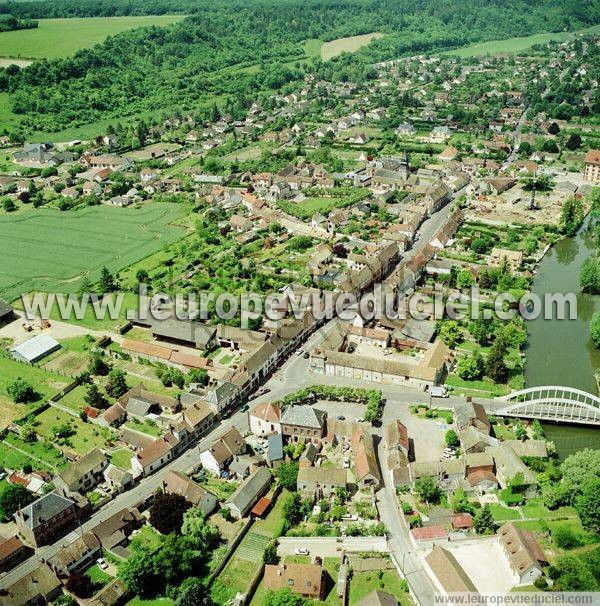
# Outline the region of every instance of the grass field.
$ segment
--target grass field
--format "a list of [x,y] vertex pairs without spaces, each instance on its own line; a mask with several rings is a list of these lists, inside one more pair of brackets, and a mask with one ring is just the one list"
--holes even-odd
[[40,19],[38,28],[26,30],[4,32],[0,33],[0,57],[16,57],[32,59],[50,59],[66,57],[83,48],[89,48],[111,36],[123,31],[141,27],[154,25],[163,26],[184,19],[181,15],[155,16],[46,19]]
[[27,410],[26,406],[14,404],[7,394],[7,386],[18,378],[22,378],[34,387],[42,400],[51,396],[68,384],[69,380],[61,375],[49,372],[37,367],[18,362],[8,357],[0,357],[0,428],[3,428],[12,421],[24,415]]
[[[97,280],[102,267],[106,266],[114,273],[154,253],[164,245],[175,241],[184,235],[183,229],[169,225],[187,211],[185,207],[172,204],[147,204],[140,208],[116,208],[104,206],[88,207],[78,211],[61,212],[45,209],[15,217],[7,216],[0,217],[0,257],[3,261],[0,271],[0,296],[12,300],[24,292],[38,291],[53,292],[72,292],[77,290],[82,275],[87,274],[92,281]],[[19,247],[15,247],[14,242],[19,242]]]
[[525,37],[518,37],[501,40],[490,41],[470,46],[455,49],[443,54],[448,54],[457,55],[461,57],[469,57],[488,54],[515,53],[528,48],[536,44],[543,44],[551,41],[564,41],[572,38],[579,34],[596,34],[600,32],[600,24],[592,27],[573,32],[543,33]]
[[[367,45],[374,39],[383,37],[383,33],[373,33],[356,36],[341,38],[328,42],[323,43],[320,49],[321,58],[325,61],[337,56],[345,52],[354,52]],[[315,44],[307,45],[307,51],[314,52]]]
[[370,572],[354,572],[350,581],[349,599],[348,602],[350,606],[354,606],[357,602],[363,598],[374,589],[380,589],[393,595],[399,602],[401,606],[411,606],[413,602],[408,593],[403,590],[402,582],[396,570],[389,569],[384,571],[381,580],[379,579],[376,571]]

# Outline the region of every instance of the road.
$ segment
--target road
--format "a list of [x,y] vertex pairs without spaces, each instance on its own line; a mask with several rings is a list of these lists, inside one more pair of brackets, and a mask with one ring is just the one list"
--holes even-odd
[[[197,446],[186,451],[155,474],[144,478],[132,489],[119,495],[97,511],[75,531],[59,539],[56,543],[39,548],[34,555],[5,575],[0,581],[0,588],[4,588],[36,569],[41,561],[49,559],[58,552],[63,544],[68,544],[74,540],[83,532],[87,531],[124,508],[134,506],[143,500],[160,486],[162,471],[167,470],[188,471],[199,463],[199,452],[205,449],[233,426],[247,427],[247,413],[236,412],[233,416],[223,421],[201,440]],[[308,361],[301,356],[292,355],[276,373],[268,379],[265,386],[269,389],[268,393],[256,399],[254,403],[266,400],[278,399],[291,392],[315,383],[345,385],[348,380],[319,376],[311,376],[308,371]],[[419,230],[420,236],[411,249],[405,253],[400,263],[404,263],[421,251],[443,224],[451,211],[451,202],[424,222]],[[419,401],[428,402],[429,398],[426,394],[398,386],[380,386],[386,397],[399,402],[412,403]],[[393,519],[391,502],[387,496],[385,501],[392,532],[392,542],[394,553],[401,555],[401,551],[405,545],[402,535]],[[328,322],[307,340],[303,348],[308,349],[324,334],[332,328],[333,320]],[[415,575],[415,593],[424,582]],[[463,400],[447,399],[445,403],[449,404]],[[453,198],[460,196],[460,191],[454,194]],[[361,382],[357,382],[359,386],[366,386]]]
[[56,543],[39,548],[33,556],[5,575],[0,581],[0,588],[6,587],[36,569],[42,560],[47,560],[58,552],[63,544],[69,544],[84,532],[90,530],[98,524],[126,507],[133,507],[160,487],[162,473],[166,470],[187,472],[200,463],[199,452],[209,447],[213,440],[217,439],[234,426],[241,430],[247,431],[248,422],[246,413],[237,412],[229,418],[223,421],[210,432],[204,436],[196,446],[187,450],[156,473],[141,480],[135,487],[128,491],[120,494],[96,512],[76,530],[67,535],[60,538]]
[[296,548],[307,548],[310,556],[333,557],[338,557],[341,551],[354,553],[378,551],[376,552],[388,553],[388,543],[385,537],[347,537],[343,538],[329,537],[279,537],[277,551],[278,556],[293,555]]
[[523,112],[513,132],[513,145],[511,153],[507,159],[505,163],[507,165],[511,164],[516,160],[518,156],[521,139],[522,128],[527,118],[528,107],[526,107]]

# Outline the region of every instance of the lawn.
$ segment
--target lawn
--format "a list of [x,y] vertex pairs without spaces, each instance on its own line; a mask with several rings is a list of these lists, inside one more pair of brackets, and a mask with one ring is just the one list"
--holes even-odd
[[219,501],[225,501],[236,490],[240,483],[234,481],[221,479],[211,475],[207,474],[202,482],[201,482],[204,488],[216,496]]
[[111,431],[106,428],[99,427],[90,423],[86,423],[75,417],[61,410],[52,407],[36,416],[36,432],[40,435],[51,441],[56,439],[52,428],[67,423],[71,426],[72,431],[72,435],[66,439],[65,445],[80,454],[85,454],[95,447],[103,448],[107,448],[107,438],[112,436]]
[[131,466],[131,458],[134,454],[128,449],[124,448],[113,452],[111,455],[111,463],[120,468],[125,470],[129,470]]
[[[15,447],[11,450],[18,453],[17,449],[29,454],[33,461],[32,464],[33,468],[44,466],[54,471],[57,471],[63,468],[68,464],[67,460],[57,448],[56,449],[51,440],[44,441],[40,440],[33,442],[26,442],[22,440],[16,435],[12,433],[8,433],[4,440],[8,446]],[[19,457],[18,461],[22,464],[22,461]]]
[[50,59],[66,57],[83,48],[89,48],[103,41],[109,36],[128,30],[141,27],[154,25],[163,26],[184,19],[182,15],[162,15],[154,16],[79,18],[47,19],[40,19],[38,28],[25,30],[3,32],[0,38],[0,57],[19,57],[37,59]]
[[[343,53],[344,52],[354,52],[367,45],[375,38],[380,38],[384,35],[378,32],[367,34],[341,38],[328,42],[323,43],[320,49],[321,58],[324,62]],[[307,44],[307,53],[309,49],[313,52],[314,48],[311,43],[310,48]]]
[[131,546],[134,550],[141,547],[145,547],[151,550],[159,546],[161,539],[160,535],[157,532],[152,526],[147,525],[142,527],[140,532],[134,537],[131,543]]
[[125,606],[171,606],[175,603],[169,598],[144,599],[137,597],[135,597],[126,603]]
[[506,395],[509,391],[508,387],[504,385],[499,385],[487,380],[471,381],[462,380],[458,375],[450,374],[446,380],[446,384],[454,388],[453,393],[467,395],[479,394],[483,393],[490,394],[494,396],[499,396]]
[[151,436],[157,437],[161,435],[161,429],[153,422],[149,420],[146,420],[142,422],[134,420],[126,422],[125,426],[133,430],[144,433]]
[[[79,286],[82,275],[86,274],[91,281],[98,280],[102,266],[116,272],[154,253],[162,247],[183,237],[183,230],[170,224],[187,212],[185,206],[165,203],[155,204],[149,203],[140,208],[120,208],[104,206],[87,207],[77,211],[63,211],[44,209],[18,216],[0,216],[0,256],[4,261],[0,276],[0,296],[12,300],[24,293],[33,291],[56,292],[75,292]],[[19,248],[13,245],[18,240]]]
[[105,585],[109,583],[113,578],[105,572],[96,564],[91,567],[85,571],[86,576],[90,578],[95,585]]
[[69,383],[69,379],[56,373],[48,372],[40,368],[15,361],[11,358],[0,355],[0,429],[5,427],[15,420],[27,414],[27,406],[20,404],[15,404],[8,395],[7,387],[18,378],[22,378],[35,388],[40,397],[39,401],[49,398]]
[[501,40],[490,41],[470,46],[455,49],[443,54],[448,54],[457,55],[464,58],[487,54],[515,53],[537,44],[543,44],[553,41],[564,41],[572,38],[577,34],[582,34],[586,33],[591,34],[600,32],[600,25],[595,26],[574,32],[546,33],[535,34],[527,37],[518,37]]
[[374,589],[381,589],[393,595],[399,602],[401,606],[412,606],[413,602],[408,593],[404,591],[401,579],[396,570],[384,570],[381,580],[378,577],[377,572],[354,572],[350,580],[349,587],[349,605],[354,606],[357,602]]
[[518,509],[511,509],[498,504],[490,504],[490,509],[493,517],[495,521],[501,523],[512,520],[520,520],[522,519]]
[[[7,442],[13,438],[8,437],[2,442],[0,442],[0,460],[2,466],[12,470],[21,471],[26,464],[30,464],[34,470],[39,469],[52,472],[56,472],[56,468],[47,464],[46,462],[41,463],[37,460],[30,457],[10,447]],[[66,459],[63,464],[66,464]]]

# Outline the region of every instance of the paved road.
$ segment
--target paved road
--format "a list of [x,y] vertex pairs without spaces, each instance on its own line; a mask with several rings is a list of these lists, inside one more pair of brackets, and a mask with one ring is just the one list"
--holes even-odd
[[341,550],[355,553],[376,551],[384,553],[388,553],[388,543],[385,537],[348,537],[344,538],[326,537],[280,537],[278,543],[277,554],[281,556],[294,554],[295,549],[302,547],[309,550],[310,556],[333,557],[339,556]]
[[222,422],[203,438],[198,445],[184,452],[177,458],[156,473],[143,479],[132,489],[119,495],[96,512],[85,522],[81,525],[81,529],[76,530],[65,536],[52,545],[43,546],[37,550],[34,556],[12,570],[0,580],[0,588],[6,587],[37,568],[42,560],[51,558],[61,549],[61,545],[68,544],[76,539],[83,532],[90,530],[99,523],[126,507],[133,507],[157,489],[161,483],[161,477],[164,470],[174,470],[187,472],[200,463],[199,452],[206,449],[212,441],[220,437],[233,426],[246,431],[248,427],[247,414],[238,412],[228,419]]
[[521,116],[513,132],[513,148],[510,154],[505,163],[507,165],[512,163],[516,160],[518,156],[521,139],[521,135],[523,126],[527,118],[528,107],[526,107]]

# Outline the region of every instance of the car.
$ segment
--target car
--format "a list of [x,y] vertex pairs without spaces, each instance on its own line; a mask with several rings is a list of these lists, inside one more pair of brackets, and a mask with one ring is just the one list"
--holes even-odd
[[260,446],[256,446],[254,451],[260,454],[264,454],[265,450]]
[[107,569],[108,567],[108,565],[106,561],[102,558],[98,558],[96,561],[97,565],[103,570]]
[[343,415],[339,415],[335,418],[338,420],[343,421],[345,420],[345,416]]
[[455,453],[455,449],[451,447],[446,447],[443,452],[446,453],[453,454]]
[[362,423],[364,420],[364,419],[360,417],[356,417],[355,419],[354,417],[354,422],[358,423]]
[[343,467],[345,468],[349,468],[350,466],[350,460],[348,457],[344,457],[343,462]]
[[309,555],[309,551],[307,548],[301,547],[299,547],[294,550],[294,554],[297,555]]
[[304,354],[304,352],[301,348],[300,350],[297,350],[296,353],[297,356],[300,356]]
[[304,359],[308,359],[310,356],[309,352],[304,352],[303,357]]
[[240,409],[241,412],[245,412],[249,410],[249,406],[248,404],[244,404]]
[[262,387],[264,388],[259,389],[257,393],[258,396],[263,395],[270,392],[270,389],[266,387]]

